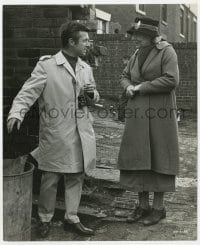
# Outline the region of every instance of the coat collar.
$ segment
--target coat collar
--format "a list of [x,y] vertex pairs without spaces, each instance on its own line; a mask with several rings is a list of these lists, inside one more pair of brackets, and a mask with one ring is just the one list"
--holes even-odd
[[159,37],[156,37],[154,41],[156,45],[155,45],[157,49],[161,50],[162,49],[166,47],[172,45],[170,44],[166,41],[164,40],[162,36],[157,36]]
[[150,52],[145,61],[142,67],[142,68],[141,72],[144,73],[144,72],[152,60],[157,54],[159,52],[158,49],[154,48],[150,51]]
[[[56,55],[55,53],[55,58],[57,65],[62,65],[69,71],[72,76],[76,79],[76,76],[73,69],[65,57],[62,53],[62,51],[59,51]],[[76,66],[76,73],[78,72],[86,66],[86,64],[78,57],[77,63]]]

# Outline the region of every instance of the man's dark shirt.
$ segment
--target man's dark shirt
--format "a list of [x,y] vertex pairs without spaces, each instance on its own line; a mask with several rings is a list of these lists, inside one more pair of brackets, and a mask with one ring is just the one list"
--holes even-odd
[[73,69],[74,71],[75,72],[77,60],[78,60],[78,57],[73,57],[67,54],[62,51],[63,54]]

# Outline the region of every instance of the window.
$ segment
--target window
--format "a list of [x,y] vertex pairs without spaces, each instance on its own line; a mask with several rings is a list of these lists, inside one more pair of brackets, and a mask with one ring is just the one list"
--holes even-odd
[[139,4],[139,10],[145,12],[145,5],[143,4]]
[[146,15],[145,9],[145,5],[143,4],[136,4],[136,12],[142,14],[142,15]]
[[106,21],[102,21],[102,32],[105,33],[106,33]]
[[109,23],[106,21],[99,19],[98,18],[98,23],[97,34],[104,34],[109,33]]
[[197,21],[194,17],[193,20],[193,26],[192,35],[193,37],[192,39],[195,43],[197,40]]
[[180,34],[184,36],[184,8],[181,8],[180,11]]
[[161,15],[162,21],[165,21],[163,22],[167,23],[167,4],[162,4],[161,7]]
[[193,25],[194,25],[191,17],[190,24],[190,32],[191,36],[191,40],[192,42],[194,38],[193,37]]
[[96,12],[96,17],[98,21],[97,34],[100,34],[109,33],[109,23],[111,19],[111,14],[108,13],[104,11],[100,10],[96,8],[95,10]]
[[97,30],[97,34],[102,34],[103,33],[102,30],[102,20],[99,20],[98,18],[98,25]]

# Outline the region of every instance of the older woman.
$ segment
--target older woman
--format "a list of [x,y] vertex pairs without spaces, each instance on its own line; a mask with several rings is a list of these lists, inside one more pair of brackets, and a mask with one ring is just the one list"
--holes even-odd
[[[135,24],[128,32],[136,43],[137,49],[124,70],[120,82],[126,93],[129,98],[126,110],[126,120],[124,133],[121,144],[118,161],[118,167],[120,170],[120,183],[128,189],[138,193],[139,204],[131,215],[127,218],[127,222],[131,223],[140,220],[146,225],[156,224],[162,219],[166,217],[166,210],[164,204],[164,192],[171,192],[175,191],[175,177],[178,172],[178,164],[179,160],[176,113],[176,107],[175,88],[178,84],[179,80],[179,74],[177,60],[177,56],[171,44],[163,40],[158,33],[158,29],[159,21],[148,18],[135,18]],[[151,208],[149,204],[149,192],[154,192],[153,207]]]

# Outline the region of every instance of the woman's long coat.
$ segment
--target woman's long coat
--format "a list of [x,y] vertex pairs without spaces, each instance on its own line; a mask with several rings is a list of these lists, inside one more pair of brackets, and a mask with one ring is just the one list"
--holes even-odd
[[130,60],[122,75],[120,82],[124,89],[126,89],[128,85],[133,84],[134,85],[141,84],[140,92],[135,94],[133,98],[128,100],[128,103],[126,109],[126,121],[124,133],[121,144],[118,161],[118,168],[122,170],[153,170],[160,173],[174,175],[178,173],[179,152],[178,147],[177,122],[176,117],[177,108],[176,104],[175,89],[179,82],[179,73],[178,69],[177,56],[172,46],[165,41],[161,41],[152,49],[145,62],[142,67],[141,73],[138,68],[137,50]]
[[[22,121],[26,112],[28,111],[34,102],[38,99],[40,116],[39,145],[31,154],[38,161],[39,169],[54,172],[64,172],[68,173],[79,172],[83,170],[86,172],[95,167],[96,155],[96,148],[94,131],[92,125],[92,117],[86,105],[83,109],[78,109],[78,96],[85,83],[94,83],[92,71],[90,67],[79,58],[76,67],[76,75],[61,51],[53,56],[41,57],[30,77],[26,82],[14,100],[9,114],[8,119],[14,117]],[[97,101],[98,93],[95,89],[95,99]]]

